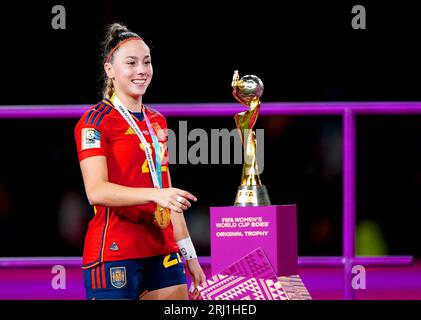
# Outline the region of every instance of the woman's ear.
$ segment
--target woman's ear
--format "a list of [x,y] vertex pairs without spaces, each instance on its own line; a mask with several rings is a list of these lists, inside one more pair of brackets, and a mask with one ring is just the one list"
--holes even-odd
[[114,77],[114,72],[112,64],[108,62],[107,61],[104,65],[104,69],[106,73],[108,78],[113,79]]

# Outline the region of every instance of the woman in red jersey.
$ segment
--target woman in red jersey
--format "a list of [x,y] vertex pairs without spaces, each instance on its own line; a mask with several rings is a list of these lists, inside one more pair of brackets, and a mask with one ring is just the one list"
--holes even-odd
[[83,179],[88,199],[96,213],[90,222],[85,239],[83,262],[85,285],[88,299],[189,299],[185,274],[179,251],[186,260],[186,266],[195,286],[204,281],[205,277],[189,235],[183,213],[197,199],[189,192],[172,187],[168,165],[166,120],[160,113],[144,105],[142,99],[153,76],[150,49],[141,37],[120,24],[114,24],[109,27],[104,44],[104,68],[107,80],[104,91],[104,99],[86,111],[75,127],[75,136]]

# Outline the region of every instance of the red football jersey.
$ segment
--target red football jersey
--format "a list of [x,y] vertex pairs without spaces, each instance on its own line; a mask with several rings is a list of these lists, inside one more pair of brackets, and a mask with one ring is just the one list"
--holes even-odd
[[[165,229],[158,228],[153,221],[153,213],[156,207],[154,202],[145,205],[122,207],[114,207],[94,206],[95,214],[89,224],[85,240],[83,256],[83,267],[88,268],[104,261],[112,261],[146,257],[166,254],[179,251],[175,242],[172,223]],[[143,188],[154,188],[143,146],[139,138],[126,121],[114,107],[109,99],[105,99],[85,112],[77,124],[74,131],[77,147],[79,161],[92,156],[105,156],[107,161],[109,182],[130,187]],[[169,187],[168,170],[168,156],[166,143],[167,137],[167,130],[166,121],[163,115],[156,111],[146,108],[146,113],[158,137],[162,157],[161,164],[163,189]],[[155,163],[155,153],[151,137],[144,119],[140,120],[133,116],[148,143]]]

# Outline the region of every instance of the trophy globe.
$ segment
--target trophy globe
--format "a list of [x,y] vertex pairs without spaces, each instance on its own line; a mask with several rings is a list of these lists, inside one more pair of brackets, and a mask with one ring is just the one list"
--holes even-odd
[[241,184],[238,188],[234,206],[266,206],[271,205],[268,193],[266,187],[261,183],[256,155],[256,140],[253,128],[256,122],[258,116],[260,105],[260,99],[264,90],[264,85],[260,78],[254,75],[246,75],[240,79],[238,71],[235,71],[232,82],[233,95],[241,104],[245,105],[248,109],[235,115],[234,118],[242,140],[244,151],[244,159],[242,176],[241,180]]

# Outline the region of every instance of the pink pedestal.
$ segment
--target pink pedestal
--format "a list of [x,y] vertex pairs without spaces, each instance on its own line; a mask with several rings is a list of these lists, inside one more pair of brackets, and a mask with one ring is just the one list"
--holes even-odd
[[262,247],[264,251],[276,272],[277,276],[286,276],[298,274],[297,263],[297,238],[296,205],[283,205],[281,206],[241,207],[213,207],[210,209],[211,235],[211,252],[212,274],[215,274],[245,256],[258,247]]

